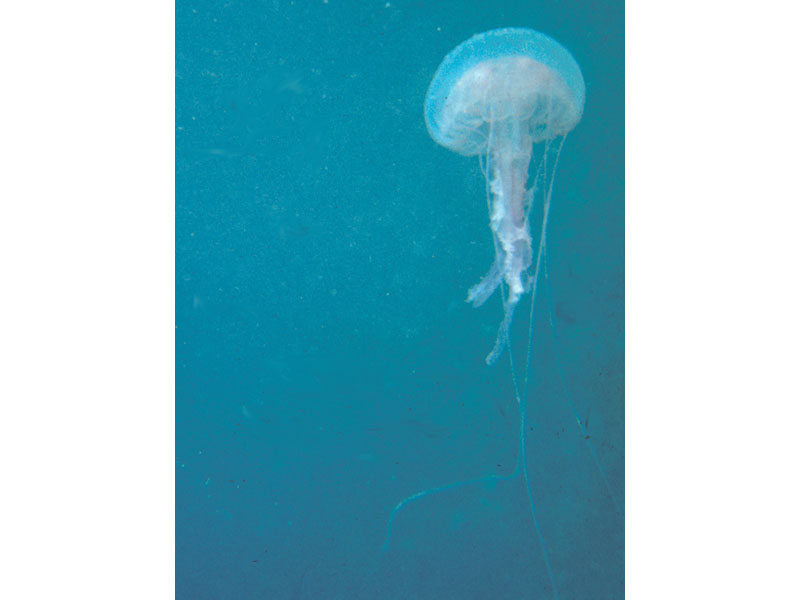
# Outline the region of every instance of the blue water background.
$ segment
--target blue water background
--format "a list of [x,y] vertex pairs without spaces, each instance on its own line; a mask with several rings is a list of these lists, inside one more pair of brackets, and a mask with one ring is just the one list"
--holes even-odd
[[[560,597],[599,600],[623,597],[624,397],[624,62],[623,5],[618,2],[371,2],[248,0],[176,3],[176,586],[179,599],[553,598],[522,480],[471,485],[422,498],[399,511],[388,549],[381,550],[392,507],[411,493],[460,480],[514,471],[520,423],[507,359],[485,366],[503,313],[497,296],[478,310],[465,303],[466,292],[490,267],[493,251],[479,163],[436,146],[425,130],[422,101],[434,71],[447,52],[475,33],[502,26],[528,26],[552,36],[573,53],[588,86],[584,117],[564,145],[554,189],[547,242],[555,329],[547,318],[547,286],[541,288],[534,321],[527,457],[536,507]],[[514,357],[525,357],[529,303],[523,299],[512,332]],[[585,423],[585,437],[569,404]],[[610,485],[604,484],[593,451]]]

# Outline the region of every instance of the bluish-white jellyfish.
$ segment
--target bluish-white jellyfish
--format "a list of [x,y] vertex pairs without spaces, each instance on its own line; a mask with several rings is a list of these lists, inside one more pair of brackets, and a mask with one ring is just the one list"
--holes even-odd
[[[516,307],[525,293],[531,292],[531,328],[540,272],[545,271],[546,232],[553,181],[563,140],[581,119],[585,100],[585,85],[579,66],[568,51],[548,36],[530,29],[506,28],[479,34],[459,45],[445,57],[435,74],[425,98],[425,120],[431,137],[446,148],[467,156],[478,155],[486,181],[486,192],[495,257],[489,272],[469,290],[467,300],[480,307],[499,287],[503,298],[504,315],[493,349],[485,360],[490,364],[495,362],[508,342],[510,325]],[[518,385],[513,358],[510,362],[516,398],[520,408],[519,448],[515,469],[511,475],[490,475],[451,483],[414,493],[396,504],[389,518],[384,548],[389,548],[394,521],[405,506],[426,497],[473,484],[521,478],[524,482],[534,523],[555,598],[559,596],[545,541],[539,526],[526,459],[526,409],[532,330],[528,333],[528,350],[522,386]],[[619,506],[575,407],[569,399],[571,410],[618,512]],[[532,239],[529,217],[534,204],[541,217],[541,228]],[[552,327],[552,301],[549,310]]]
[[[490,197],[490,222],[495,248],[495,260],[487,275],[469,290],[467,299],[476,307],[482,305],[504,280],[508,290],[504,302],[504,317],[493,349],[486,359],[489,364],[494,363],[505,347],[514,310],[523,294],[535,285],[542,261],[550,196],[558,153],[549,167],[547,157],[551,142],[562,139],[581,120],[585,96],[585,85],[579,66],[568,51],[548,36],[530,29],[508,28],[481,33],[459,45],[445,57],[432,80],[425,99],[425,120],[431,137],[446,148],[467,156],[480,155]],[[533,261],[528,213],[538,190],[544,202],[542,225],[534,272],[528,273]],[[529,168],[537,144],[542,144],[541,156],[536,157],[538,166],[531,188],[527,189]]]

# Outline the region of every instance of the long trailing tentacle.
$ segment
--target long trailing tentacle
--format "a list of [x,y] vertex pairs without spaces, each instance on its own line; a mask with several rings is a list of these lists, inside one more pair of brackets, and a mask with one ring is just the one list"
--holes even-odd
[[517,470],[521,469],[534,525],[555,599],[558,600],[559,594],[546,543],[538,519],[527,465],[526,446],[527,400],[528,396],[530,365],[532,354],[533,331],[539,274],[546,247],[546,230],[549,213],[550,200],[552,192],[552,184],[564,139],[562,138],[555,159],[549,187],[547,180],[547,157],[550,143],[545,144],[543,161],[544,195],[542,224],[534,274],[532,279],[531,292],[529,325],[524,384],[524,392],[520,407],[520,447]]
[[[536,300],[540,272],[544,269],[546,278],[546,233],[554,179],[565,135],[558,145],[551,173],[548,173],[549,142],[545,144],[542,158],[539,163],[525,208],[525,221],[534,204],[536,192],[540,189],[539,184],[540,174],[542,179],[543,214],[534,270],[531,280],[531,292],[528,339],[522,390],[521,394],[512,354],[509,350],[509,362],[516,400],[520,408],[520,433],[518,454],[515,469],[509,476],[491,475],[455,482],[414,493],[397,503],[390,514],[386,535],[382,548],[386,550],[390,544],[393,526],[399,511],[410,503],[431,495],[474,484],[513,479],[522,474],[535,528],[555,600],[560,599],[546,543],[539,523],[531,485],[526,457],[527,404],[532,354],[532,345]],[[490,364],[494,363],[509,343],[510,337],[509,329],[518,300],[518,295],[512,303],[507,295],[502,280],[502,251],[495,232],[492,233],[496,259],[489,272],[478,284],[469,289],[468,300],[477,306],[482,305],[495,289],[499,286],[505,315],[493,349],[485,361]],[[490,189],[491,153],[488,149],[485,157],[481,162],[481,169],[485,174],[487,208],[491,216],[491,194]],[[491,148],[492,130],[490,126],[487,148]],[[551,324],[552,326],[552,306],[549,302]],[[599,469],[599,463],[593,453]],[[607,479],[601,470],[607,485]]]

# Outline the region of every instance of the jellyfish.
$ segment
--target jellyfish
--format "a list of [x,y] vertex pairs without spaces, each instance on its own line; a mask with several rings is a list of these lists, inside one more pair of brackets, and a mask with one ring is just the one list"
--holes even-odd
[[[518,382],[512,352],[508,351],[515,394],[520,413],[519,443],[515,469],[510,475],[490,475],[451,483],[417,492],[398,502],[390,514],[384,546],[388,548],[395,519],[405,506],[426,497],[469,485],[523,478],[536,531],[555,598],[559,596],[545,541],[538,522],[526,459],[526,407],[531,355],[533,318],[537,287],[541,271],[547,278],[546,253],[546,232],[554,178],[563,142],[582,117],[585,95],[585,85],[580,68],[570,53],[552,38],[530,29],[504,28],[479,34],[459,45],[446,56],[438,68],[428,89],[424,105],[425,122],[431,137],[442,146],[465,156],[477,156],[486,181],[485,192],[494,248],[494,260],[487,274],[467,292],[467,301],[479,308],[500,288],[504,313],[493,348],[486,358],[488,364],[494,364],[509,342],[510,328],[515,309],[524,295],[531,292],[531,312],[527,357],[521,371],[524,375],[522,386]],[[574,404],[566,393],[567,401],[615,506],[617,502]],[[532,237],[530,219],[535,204],[541,223],[539,231]],[[550,324],[553,328],[553,310],[548,288]],[[560,379],[567,390],[563,374]]]
[[[550,171],[546,159],[552,142],[559,140],[558,152],[565,136],[581,119],[585,96],[585,84],[579,67],[569,52],[550,37],[529,29],[505,28],[479,34],[458,46],[446,56],[436,72],[426,95],[424,110],[426,124],[431,137],[442,146],[465,156],[479,155],[487,184],[487,196],[495,256],[493,264],[483,279],[469,290],[467,300],[477,307],[482,306],[503,281],[508,289],[504,299],[504,315],[493,349],[485,360],[490,364],[495,362],[507,344],[509,327],[521,296],[535,286],[542,262],[552,184],[558,153]],[[538,189],[544,199],[544,213],[533,275],[529,271],[532,265],[532,243],[528,212]],[[527,187],[529,169],[536,145],[543,146],[532,188]]]

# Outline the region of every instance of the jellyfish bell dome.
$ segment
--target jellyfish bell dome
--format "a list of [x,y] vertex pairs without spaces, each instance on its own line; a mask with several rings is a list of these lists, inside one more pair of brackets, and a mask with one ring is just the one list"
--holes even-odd
[[463,155],[485,154],[489,151],[490,128],[494,124],[511,120],[530,136],[530,142],[537,143],[568,133],[581,119],[585,97],[585,85],[579,66],[569,52],[552,38],[533,30],[521,28],[505,28],[478,34],[458,46],[446,56],[437,70],[427,92],[425,103],[425,121],[431,137],[440,144]]

